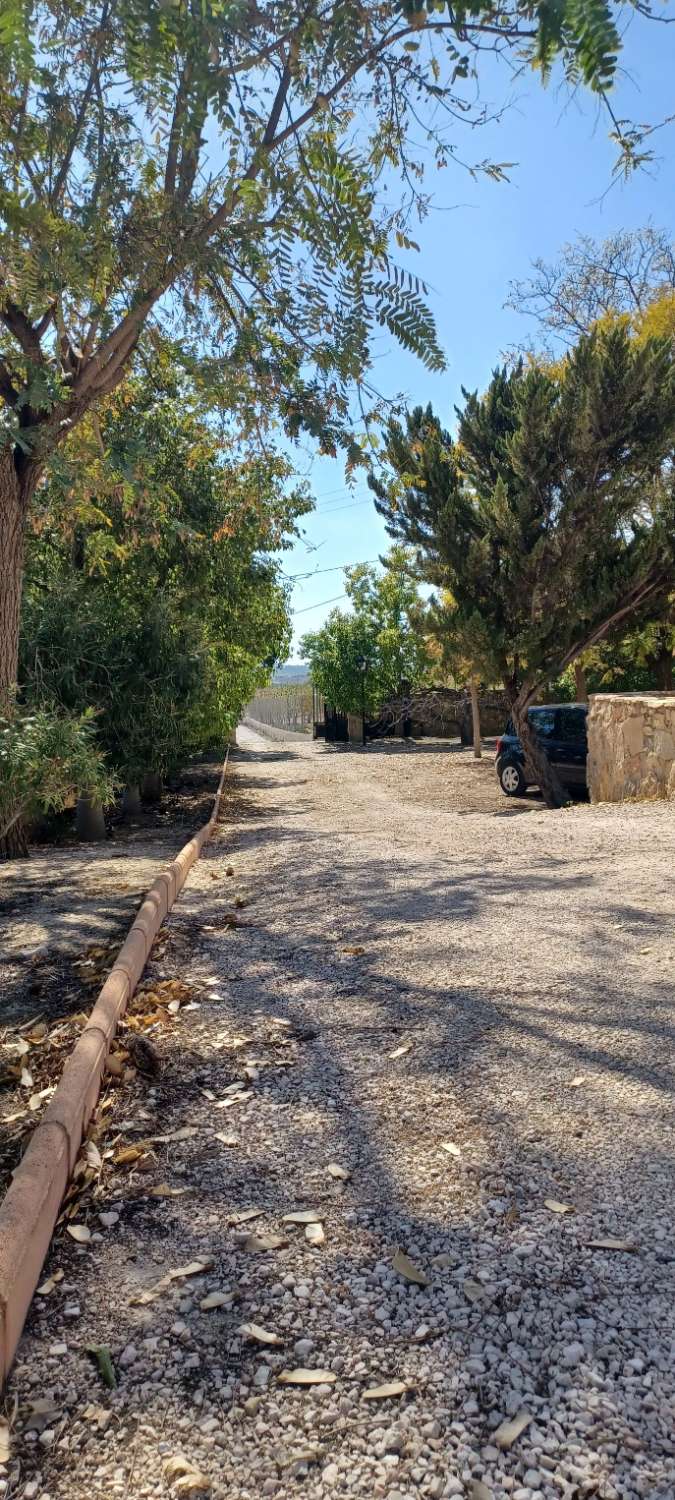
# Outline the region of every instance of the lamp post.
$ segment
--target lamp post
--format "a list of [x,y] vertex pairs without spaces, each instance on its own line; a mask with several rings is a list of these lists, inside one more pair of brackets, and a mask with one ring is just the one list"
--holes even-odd
[[369,665],[367,658],[363,655],[358,658],[357,663],[358,668],[361,673],[361,706],[362,728],[362,746],[366,747],[366,730],[365,707],[366,678]]

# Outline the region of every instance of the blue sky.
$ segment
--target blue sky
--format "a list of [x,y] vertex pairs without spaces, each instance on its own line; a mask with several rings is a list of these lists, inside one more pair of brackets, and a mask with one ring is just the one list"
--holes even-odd
[[[471,132],[458,125],[457,145],[466,158],[516,162],[509,183],[496,184],[450,167],[426,181],[436,204],[425,221],[411,229],[422,253],[410,255],[406,265],[424,279],[449,368],[441,375],[431,375],[387,337],[377,342],[373,378],[378,390],[391,398],[402,392],[414,403],[430,401],[449,424],[461,387],[483,388],[502,351],[535,333],[530,321],[504,307],[510,280],[526,278],[533,258],[555,259],[564,244],[584,232],[601,239],[620,228],[637,227],[651,218],[655,225],[673,230],[673,169],[675,165],[675,123],[654,135],[655,165],[611,186],[615,150],[607,135],[607,120],[588,91],[571,97],[552,83],[545,91],[533,77],[510,82],[505,70],[492,68],[484,93],[499,105],[508,97],[514,102],[500,124]],[[318,508],[304,523],[304,540],[285,556],[284,569],[289,575],[315,574],[298,578],[293,587],[294,639],[290,660],[298,660],[297,641],[305,631],[318,628],[345,587],[339,565],[375,558],[387,547],[384,527],[361,480],[353,493],[346,489],[342,462],[315,458],[309,477]],[[675,27],[655,24],[636,16],[626,30],[621,76],[612,99],[617,116],[642,122],[662,119],[674,111]],[[295,454],[299,469],[308,470],[308,455]]]

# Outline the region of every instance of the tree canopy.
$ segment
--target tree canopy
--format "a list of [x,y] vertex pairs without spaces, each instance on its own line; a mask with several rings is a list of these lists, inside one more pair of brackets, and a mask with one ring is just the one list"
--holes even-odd
[[405,426],[391,424],[386,450],[390,476],[370,480],[390,534],[415,548],[421,575],[449,590],[453,604],[445,614],[449,629],[456,631],[464,649],[474,638],[478,670],[489,668],[503,680],[518,727],[550,797],[559,797],[528,733],[527,711],[542,686],[617,626],[663,600],[675,579],[675,495],[671,470],[675,428],[675,350],[670,337],[636,340],[621,322],[583,337],[557,367],[531,363],[497,369],[484,396],[465,392],[455,443],[430,409],[410,412]]
[[368,714],[376,711],[388,698],[398,695],[404,682],[414,687],[420,683],[431,665],[419,624],[420,602],[417,587],[410,575],[410,565],[403,549],[394,547],[385,560],[382,572],[365,563],[346,570],[346,591],[352,606],[352,613],[337,609],[332,610],[324,626],[317,632],[305,634],[300,643],[300,655],[309,662],[312,680],[329,702],[343,712],[359,712],[363,704]]

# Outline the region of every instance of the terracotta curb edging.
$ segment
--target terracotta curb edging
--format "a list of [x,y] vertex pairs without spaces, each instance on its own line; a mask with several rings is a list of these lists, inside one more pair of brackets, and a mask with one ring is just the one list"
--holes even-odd
[[118,1023],[142,975],[153,940],[181,890],[190,871],[216,825],[230,750],[224,760],[211,817],[154,881],[148,891],[64,1070],[51,1102],[35,1130],[0,1207],[0,1388],[4,1386],[51,1240],[62,1199],[87,1126],[97,1102],[108,1050]]

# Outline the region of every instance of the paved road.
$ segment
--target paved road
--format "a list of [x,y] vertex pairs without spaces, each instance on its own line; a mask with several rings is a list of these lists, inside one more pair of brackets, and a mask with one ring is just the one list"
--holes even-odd
[[[162,1079],[146,1099],[120,1102],[116,1117],[141,1109],[144,1133],[194,1129],[194,1137],[165,1147],[156,1175],[190,1187],[191,1193],[142,1211],[113,1183],[107,1196],[120,1204],[120,1225],[90,1252],[59,1251],[87,1318],[86,1339],[110,1344],[124,1371],[104,1445],[88,1436],[76,1402],[85,1399],[87,1361],[70,1351],[67,1377],[76,1393],[70,1457],[41,1457],[41,1481],[49,1494],[164,1494],[161,1461],[181,1451],[228,1497],[335,1495],[529,1500],[632,1499],[675,1495],[672,1194],[673,1182],[673,812],[666,807],[531,809],[526,817],[449,811],[416,798],[414,753],[384,780],[375,755],[269,742],[244,730],[222,836],[200,863],[169,923],[170,944],[159,967],[189,983],[202,1002],[164,1039]],[[64,1327],[52,1300],[25,1338],[19,1394],[36,1371],[49,1380],[49,1346]],[[215,1263],[195,1284],[140,1307],[130,1299],[164,1270],[206,1253]],[[262,1211],[250,1230],[289,1240],[268,1250],[244,1249],[232,1215],[251,1207]],[[282,1216],[314,1209],[326,1239],[318,1245]],[[278,1378],[294,1366],[329,1372],[325,1383],[297,1389]],[[215,1287],[238,1294],[234,1306],[207,1313],[198,1304]],[[258,1345],[238,1329],[251,1322],[279,1336],[283,1346]],[[509,1447],[501,1423],[523,1412],[529,1420]],[[397,1380],[405,1392],[371,1402],[364,1392]],[[403,1250],[426,1284],[405,1279],[396,1251]],[[133,1429],[136,1447],[131,1491],[124,1437]],[[238,1104],[225,1091],[239,1081],[249,1085]],[[101,1289],[115,1284],[114,1308]],[[593,1248],[600,1239],[629,1248]]]

